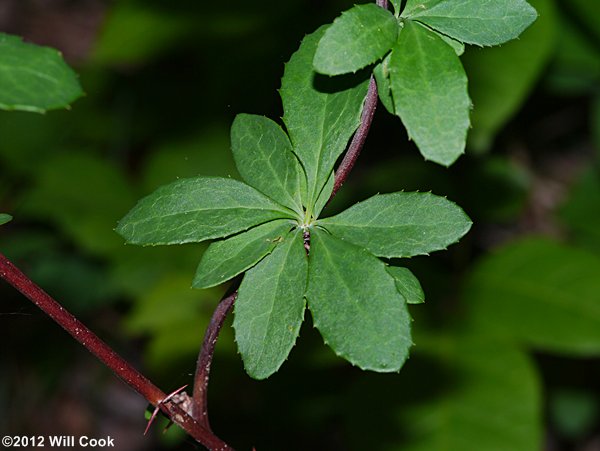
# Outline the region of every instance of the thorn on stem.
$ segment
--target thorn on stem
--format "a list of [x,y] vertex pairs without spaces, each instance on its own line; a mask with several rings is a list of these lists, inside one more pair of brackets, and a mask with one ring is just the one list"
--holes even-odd
[[160,406],[171,400],[173,397],[183,390],[189,385],[187,384],[186,384],[168,395],[162,400],[158,402],[148,422],[144,432],[144,435],[146,435],[151,425],[155,419],[160,409]]

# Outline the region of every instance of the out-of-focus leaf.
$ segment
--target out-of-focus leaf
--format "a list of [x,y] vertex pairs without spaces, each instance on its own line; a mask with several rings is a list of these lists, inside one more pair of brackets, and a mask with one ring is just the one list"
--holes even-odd
[[597,87],[600,80],[600,52],[575,25],[567,20],[562,20],[560,24],[560,38],[556,42],[556,52],[548,79],[550,87],[561,95],[578,95],[592,91]]
[[463,185],[465,187],[463,198],[464,206],[472,216],[484,221],[499,222],[508,222],[513,221],[521,214],[527,203],[532,182],[530,172],[518,161],[513,161],[503,156],[489,156],[481,161],[478,165],[477,170],[468,172]]
[[596,168],[591,168],[583,173],[572,188],[566,201],[560,211],[560,216],[566,223],[572,233],[573,239],[585,246],[600,252],[600,171]]
[[66,234],[85,249],[98,254],[110,253],[122,247],[122,241],[113,231],[118,220],[134,202],[134,195],[124,175],[115,165],[92,155],[71,153],[57,156],[42,166],[31,190],[24,196],[21,213],[30,217],[48,220],[60,227]]
[[77,314],[86,312],[101,305],[114,301],[118,291],[116,283],[107,276],[108,267],[71,252],[61,249],[59,238],[48,233],[38,233],[25,229],[6,236],[1,234],[0,247],[3,253],[19,266],[26,268],[27,275],[54,297],[60,300],[67,309]]
[[183,276],[187,276],[188,284],[186,288],[190,288],[190,283],[202,252],[207,246],[203,244],[192,244],[176,246],[154,246],[150,247],[134,246],[124,246],[121,239],[119,239],[120,246],[113,255],[113,259],[110,266],[110,278],[118,285],[121,292],[134,298],[142,298],[148,290],[148,286],[154,286],[156,282],[175,272]]
[[55,49],[24,43],[19,37],[0,33],[0,109],[28,111],[42,113],[47,110],[66,107],[83,94],[82,90],[76,75],[64,61],[61,54]]
[[600,355],[600,258],[586,251],[539,238],[530,238],[510,244],[487,256],[476,265],[465,285],[463,295],[467,310],[467,325],[481,335],[495,336],[519,343],[524,343],[540,350],[586,356]]
[[0,225],[3,225],[11,221],[13,218],[11,215],[3,213],[0,213]]
[[399,436],[407,437],[398,444],[384,447],[386,451],[460,451],[475,449],[489,451],[530,451],[540,449],[542,445],[542,425],[540,391],[538,378],[531,360],[521,351],[505,343],[485,340],[478,336],[460,338],[448,337],[435,344],[418,341],[420,351],[441,363],[448,373],[422,374],[431,387],[441,388],[442,392],[417,403],[399,406],[398,422]]
[[356,5],[339,16],[327,30],[318,45],[314,59],[314,67],[318,72],[332,76],[357,71],[377,61],[387,53],[396,40],[399,29],[399,25],[395,17],[388,11],[372,3],[361,5]]
[[[148,335],[150,339],[146,353],[149,364],[158,371],[184,358],[194,360],[203,339],[203,332],[208,324],[213,310],[222,293],[219,289],[203,290],[194,290],[190,288],[189,275],[181,274],[167,273],[146,288],[145,293],[137,300],[127,320],[126,326],[130,333]],[[221,337],[217,351],[225,349],[229,352],[233,352],[233,341],[230,328],[223,327]]]
[[598,159],[600,159],[600,95],[596,95],[594,102],[591,120],[592,120],[591,127],[592,133],[594,140],[594,144],[596,148],[596,154]]
[[58,151],[62,150],[68,140],[72,138],[73,122],[79,117],[68,112],[59,110],[47,115],[30,114],[25,112],[12,112],[0,111],[0,160],[4,167],[4,171],[20,175],[30,176],[42,169],[46,161],[53,158]]
[[597,39],[600,39],[600,23],[597,18],[600,17],[600,3],[596,1],[582,0],[570,0],[567,7],[570,7],[573,12],[577,15],[578,19],[584,22],[591,32],[595,34]]
[[558,26],[554,0],[532,0],[531,2],[540,14],[539,19],[516,40],[499,47],[488,49],[478,49],[470,48],[462,58],[469,78],[469,90],[474,106],[471,117],[473,128],[469,135],[469,145],[476,151],[487,150],[491,144],[495,135],[508,120],[516,113],[531,91],[549,60],[555,48],[555,39]]
[[600,407],[593,394],[582,390],[570,389],[561,389],[549,395],[549,407],[551,419],[561,436],[565,437],[572,440],[576,440],[588,434],[600,420]]
[[208,176],[237,177],[237,170],[230,149],[229,129],[220,124],[213,124],[200,131],[198,135],[189,137],[176,141],[165,142],[150,153],[143,167],[142,174],[142,188],[146,193],[179,178],[187,178],[197,176]]
[[193,17],[173,13],[160,9],[155,9],[148,5],[142,3],[126,2],[121,1],[116,3],[111,10],[92,55],[92,61],[101,64],[139,64],[152,59],[162,54],[190,34],[196,25]]
[[469,121],[470,101],[467,90],[467,78],[460,61],[454,50],[443,41],[437,34],[417,23],[407,21],[396,43],[389,63],[391,87],[396,113],[401,119],[411,139],[413,139],[424,157],[444,166],[449,166],[464,152]]

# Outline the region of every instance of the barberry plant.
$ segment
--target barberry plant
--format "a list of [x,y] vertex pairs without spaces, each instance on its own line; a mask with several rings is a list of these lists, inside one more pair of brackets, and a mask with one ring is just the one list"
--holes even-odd
[[[443,197],[421,192],[399,192],[375,195],[332,217],[321,213],[345,181],[365,141],[378,98],[388,111],[399,117],[424,158],[448,167],[464,152],[471,105],[467,88],[467,78],[459,58],[466,43],[482,46],[498,45],[516,37],[535,20],[537,13],[525,0],[392,0],[393,13],[385,0],[352,7],[332,23],[307,36],[286,66],[280,91],[284,114],[282,125],[264,116],[238,114],[231,128],[231,147],[241,179],[201,177],[177,180],[142,199],[119,223],[116,230],[130,243],[141,245],[169,245],[215,240],[202,256],[192,286],[201,289],[222,284],[244,274],[238,289],[218,305],[199,357],[192,403],[186,395],[166,396],[0,254],[0,276],[20,290],[134,388],[209,449],[233,449],[211,432],[206,409],[206,386],[214,344],[225,316],[235,303],[234,326],[237,345],[249,376],[265,379],[280,368],[296,342],[307,307],[325,342],[340,356],[362,369],[383,372],[398,371],[407,359],[412,342],[407,304],[424,302],[424,295],[418,280],[407,268],[390,265],[390,259],[407,258],[445,249],[467,233],[472,223],[460,207]],[[22,43],[19,38],[0,34],[0,108],[40,112],[69,105],[81,92],[77,79],[55,51]],[[12,218],[0,213],[0,225]]]
[[410,257],[444,249],[467,233],[472,223],[464,212],[450,200],[428,193],[380,193],[332,217],[320,216],[334,189],[336,174],[334,166],[360,124],[370,84],[367,66],[374,70],[380,86],[379,94],[386,108],[400,117],[425,158],[450,166],[464,151],[471,104],[467,90],[467,78],[457,54],[464,44],[496,45],[516,37],[536,18],[536,11],[523,0],[499,2],[409,0],[401,14],[400,1],[393,2],[395,14],[375,4],[358,5],[343,13],[331,26],[324,26],[308,36],[286,66],[280,93],[283,105],[285,132],[276,122],[261,116],[239,114],[230,129],[233,155],[243,182],[231,179],[204,177],[179,180],[144,198],[120,223],[117,230],[129,243],[144,245],[178,244],[223,238],[210,245],[199,265],[193,284],[197,288],[209,288],[245,272],[234,307],[235,337],[248,375],[260,380],[277,371],[295,344],[307,307],[325,342],[339,355],[362,369],[384,372],[398,371],[406,360],[412,343],[407,303],[422,302],[421,287],[407,268],[389,266],[386,259]]

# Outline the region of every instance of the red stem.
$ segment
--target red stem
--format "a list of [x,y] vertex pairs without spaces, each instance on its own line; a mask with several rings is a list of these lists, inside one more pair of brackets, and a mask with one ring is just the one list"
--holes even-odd
[[230,446],[217,437],[208,429],[195,420],[175,403],[171,402],[160,402],[167,397],[163,392],[111,348],[81,322],[32,281],[8,260],[4,255],[0,254],[0,276],[29,299],[69,333],[74,339],[80,343],[124,381],[153,405],[158,406],[172,421],[176,423],[195,439],[212,451],[219,451],[234,450]]
[[208,430],[211,430],[208,416],[208,409],[207,390],[213,354],[218,337],[223,324],[228,314],[231,310],[237,297],[237,291],[234,292],[220,301],[213,314],[210,322],[205,333],[204,340],[198,358],[194,382],[193,395],[192,413],[195,419],[204,427]]

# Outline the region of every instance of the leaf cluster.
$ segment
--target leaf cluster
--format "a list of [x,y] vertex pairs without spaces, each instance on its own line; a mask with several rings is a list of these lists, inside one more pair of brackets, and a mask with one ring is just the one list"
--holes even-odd
[[321,219],[320,214],[331,194],[334,176],[334,165],[359,123],[368,84],[362,73],[352,77],[336,88],[314,72],[312,62],[326,27],[306,37],[286,67],[280,92],[283,103],[285,131],[275,122],[265,117],[243,114],[236,118],[231,129],[232,152],[243,182],[228,178],[200,177],[179,180],[156,191],[142,200],[119,224],[117,231],[131,243],[145,245],[176,244],[224,238],[211,244],[200,262],[194,281],[194,288],[207,288],[223,283],[244,272],[235,307],[234,325],[237,343],[248,373],[255,378],[266,378],[279,368],[295,343],[307,307],[311,312],[314,325],[335,352],[361,368],[386,372],[399,370],[406,358],[411,345],[410,320],[406,304],[423,302],[423,294],[418,282],[408,269],[391,267],[379,258],[411,257],[442,249],[455,242],[469,230],[471,222],[460,208],[444,198],[428,193],[394,193],[374,196],[333,217]]
[[372,64],[376,64],[373,71],[378,83],[381,101],[390,112],[400,117],[409,135],[425,158],[448,167],[464,152],[467,133],[470,125],[469,114],[471,103],[467,89],[467,77],[459,58],[466,44],[489,46],[501,44],[515,38],[537,18],[537,12],[524,0],[483,1],[475,0],[458,1],[452,0],[408,0],[402,11],[400,0],[392,1],[395,14],[371,4],[355,6],[336,19],[319,44],[314,61],[314,67],[318,72],[332,76],[354,72]]

